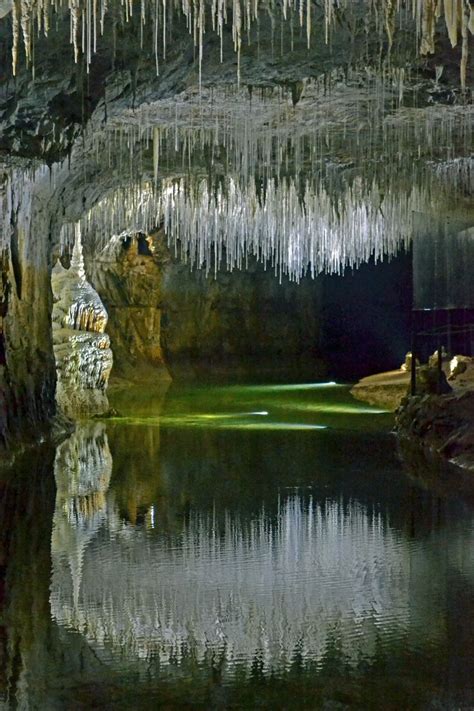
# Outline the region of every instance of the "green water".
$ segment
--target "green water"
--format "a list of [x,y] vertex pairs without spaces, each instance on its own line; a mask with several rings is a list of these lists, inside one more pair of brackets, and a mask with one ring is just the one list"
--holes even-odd
[[120,415],[104,422],[83,423],[56,451],[47,445],[23,458],[1,484],[0,697],[7,707],[50,709],[134,709],[177,708],[440,709],[473,708],[474,600],[474,515],[464,500],[441,498],[411,482],[398,462],[390,415],[353,401],[346,387],[334,384],[171,387],[166,391],[138,390],[115,393],[112,403]]

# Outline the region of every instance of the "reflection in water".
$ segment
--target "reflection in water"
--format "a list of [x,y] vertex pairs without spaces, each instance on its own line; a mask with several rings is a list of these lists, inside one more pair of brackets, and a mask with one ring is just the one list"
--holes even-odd
[[[231,664],[252,665],[256,657],[265,673],[289,666],[296,656],[319,661],[336,638],[343,656],[355,663],[363,656],[369,661],[375,650],[376,636],[400,634],[409,620],[410,552],[382,522],[380,515],[371,514],[355,503],[345,510],[341,502],[329,502],[322,506],[296,495],[283,499],[276,522],[269,519],[262,511],[255,521],[245,522],[226,515],[221,523],[211,516],[193,515],[178,537],[150,536],[144,527],[136,529],[121,524],[113,509],[100,534],[100,545],[91,543],[84,558],[80,599],[74,600],[74,585],[67,562],[71,555],[69,535],[66,550],[54,549],[51,604],[53,617],[62,625],[78,630],[94,642],[114,644],[130,655],[159,657],[162,663],[175,663],[183,655],[192,655],[198,662],[215,653]],[[78,530],[78,544],[82,553],[83,534]]]
[[[227,389],[171,394],[163,406],[168,416],[268,411],[271,421],[315,423],[310,414],[301,415],[297,405],[325,408],[325,430],[243,431],[224,428],[158,427],[155,421],[130,427],[126,420],[81,424],[71,438],[52,452],[29,454],[6,486],[0,481],[0,657],[6,672],[0,674],[0,699],[15,708],[49,709],[268,708],[448,709],[473,707],[474,597],[474,516],[468,505],[458,500],[440,499],[403,478],[390,436],[379,429],[385,415],[353,414],[354,404],[340,388],[330,387],[332,394],[288,390],[287,410],[274,414],[283,392],[246,389],[241,399]],[[157,417],[158,408],[149,400],[136,415]]]
[[[176,667],[190,659],[201,666],[217,660],[225,678],[256,668],[264,675],[285,672],[296,663],[321,665],[334,650],[347,669],[374,662],[381,648],[401,649],[409,637],[411,647],[428,650],[442,643],[445,630],[441,609],[445,594],[433,582],[433,573],[443,576],[446,558],[474,583],[474,557],[466,559],[465,550],[474,550],[474,528],[452,531],[449,537],[416,543],[392,527],[381,511],[350,497],[319,499],[298,489],[275,491],[275,501],[262,505],[250,516],[229,509],[191,510],[179,526],[170,527],[160,516],[160,508],[150,502],[140,525],[132,525],[121,517],[113,490],[104,496],[110,473],[110,453],[105,432],[100,426],[80,431],[57,452],[55,474],[58,485],[52,551],[51,615],[63,627],[80,632],[96,650],[108,649],[113,661],[152,661],[159,668]],[[83,497],[101,505],[81,504]]]
[[51,548],[53,559],[58,551],[66,553],[72,581],[74,605],[78,605],[84,553],[90,540],[94,537],[107,516],[105,495],[108,488],[112,471],[112,458],[104,425],[100,423],[78,423],[75,431],[70,438],[58,446],[55,459],[54,472],[57,489]]

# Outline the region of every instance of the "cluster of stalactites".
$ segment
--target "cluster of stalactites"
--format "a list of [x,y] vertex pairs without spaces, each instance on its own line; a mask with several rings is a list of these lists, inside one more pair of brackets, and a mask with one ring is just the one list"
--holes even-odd
[[[339,273],[347,266],[354,267],[374,256],[376,260],[396,254],[400,248],[408,245],[413,229],[413,214],[429,210],[430,196],[423,188],[412,187],[403,193],[385,193],[375,182],[368,187],[357,180],[340,192],[336,200],[328,191],[323,182],[318,186],[307,184],[302,187],[291,180],[278,183],[272,179],[267,182],[264,193],[253,180],[243,187],[233,177],[226,177],[217,189],[210,187],[207,179],[197,179],[191,186],[186,179],[164,182],[161,191],[156,192],[152,183],[117,190],[104,198],[81,219],[81,229],[98,251],[105,246],[110,235],[119,233],[125,229],[148,232],[163,224],[170,244],[191,267],[215,272],[221,267],[244,269],[251,254],[272,267],[281,280],[284,273],[297,282],[304,274]],[[64,249],[69,249],[77,226],[71,223],[63,226],[61,236]]]
[[391,182],[394,171],[416,181],[425,161],[452,161],[455,157],[469,155],[472,144],[473,109],[469,106],[389,109],[403,91],[403,72],[389,83],[374,82],[368,90],[357,92],[353,87],[335,88],[322,98],[308,81],[298,107],[293,107],[284,93],[267,99],[248,98],[243,90],[229,91],[217,98],[218,92],[205,92],[206,112],[184,100],[146,105],[133,116],[128,114],[111,121],[105,130],[91,132],[87,153],[89,160],[93,157],[99,170],[106,167],[132,179],[152,174],[156,185],[164,175],[196,174],[200,172],[217,175],[223,172],[237,175],[241,184],[256,176],[262,179],[292,175],[305,178],[331,173],[333,182],[339,183],[338,174],[356,164],[370,182],[375,178],[381,183],[386,175]]
[[[326,44],[331,33],[337,31],[336,18],[343,13],[350,14],[362,9],[373,15],[375,22],[385,31],[390,48],[397,26],[406,22],[415,22],[419,48],[421,55],[432,54],[435,50],[435,33],[438,20],[442,17],[453,48],[461,40],[462,54],[460,66],[461,85],[465,86],[468,57],[468,32],[474,33],[474,10],[469,0],[327,0],[323,2],[324,21],[315,23],[315,0],[270,0],[266,3],[255,0],[152,0],[122,0],[121,4],[103,0],[68,0],[70,16],[70,36],[76,62],[81,51],[86,57],[88,67],[97,48],[98,36],[103,33],[106,15],[112,11],[120,14],[124,22],[128,22],[135,12],[139,11],[142,28],[150,22],[153,28],[154,53],[157,73],[159,52],[166,58],[167,36],[173,13],[184,14],[188,29],[198,50],[200,76],[205,32],[210,30],[217,33],[220,39],[222,60],[223,54],[224,26],[231,22],[233,47],[237,54],[238,74],[240,78],[240,57],[243,38],[250,35],[250,28],[260,15],[270,13],[272,20],[279,14],[283,22],[295,23],[304,28],[309,48],[313,32],[323,33]],[[60,0],[13,0],[13,42],[12,57],[14,74],[17,66],[20,38],[22,34],[27,63],[32,62],[32,38],[36,30],[48,34],[51,22],[50,13],[61,6]]]

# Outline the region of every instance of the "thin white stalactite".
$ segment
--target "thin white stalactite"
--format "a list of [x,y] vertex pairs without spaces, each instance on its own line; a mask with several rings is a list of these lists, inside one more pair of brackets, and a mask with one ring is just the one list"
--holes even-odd
[[[338,32],[337,16],[344,12],[350,24],[359,15],[366,13],[368,24],[371,18],[377,26],[382,25],[390,47],[399,24],[406,24],[406,4],[393,0],[355,0],[349,3],[338,0],[323,0],[324,20],[313,27],[314,19],[318,13],[312,11],[312,0],[289,0],[284,0],[282,6],[251,0],[232,0],[231,29],[233,48],[237,55],[237,80],[239,84],[243,32],[250,38],[251,26],[268,13],[274,22],[281,21],[282,33],[287,24],[291,34],[295,18],[305,33],[308,49],[315,31],[321,33],[327,45],[332,34]],[[199,67],[203,62],[206,16],[210,18],[211,30],[219,35],[221,62],[223,58],[224,27],[229,22],[226,0],[162,0],[161,23],[158,11],[159,0],[140,0],[141,29],[149,16],[154,18],[153,51],[158,66],[158,33],[162,36],[162,57],[166,58],[168,17],[183,15],[198,52]],[[467,0],[413,0],[412,9],[420,54],[433,53],[436,22],[443,14],[446,31],[454,48],[457,44],[458,36],[462,37],[465,57],[467,53],[466,33],[474,31],[474,17],[472,8]],[[134,0],[117,3],[104,0],[66,0],[71,19],[71,42],[74,48],[75,62],[79,59],[78,35],[79,23],[82,23],[82,51],[89,66],[97,49],[97,24],[103,35],[106,15],[113,12],[123,24],[129,23],[133,16]],[[13,44],[12,59],[13,71],[16,71],[20,33],[23,41],[27,63],[31,61],[31,39],[35,31],[47,34],[51,23],[51,14],[58,11],[58,0],[15,0],[13,4]]]

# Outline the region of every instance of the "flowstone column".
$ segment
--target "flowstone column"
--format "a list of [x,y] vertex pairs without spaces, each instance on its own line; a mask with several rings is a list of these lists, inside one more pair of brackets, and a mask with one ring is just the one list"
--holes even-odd
[[105,332],[108,316],[100,297],[86,279],[80,233],[77,231],[70,268],[66,270],[58,261],[52,272],[53,307],[52,316],[53,342],[57,373],[56,401],[59,411],[73,420],[106,413],[109,407],[106,391],[113,361],[109,337]]

